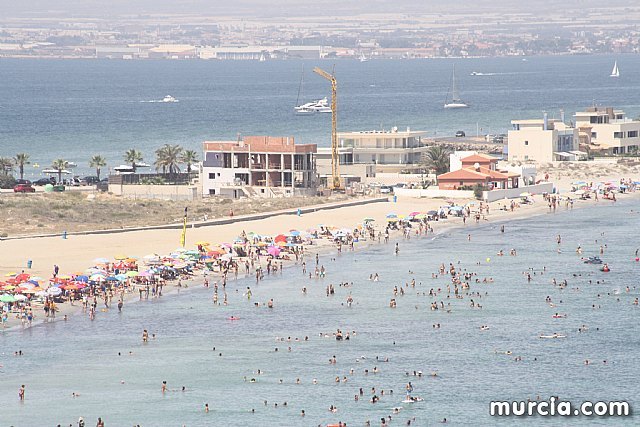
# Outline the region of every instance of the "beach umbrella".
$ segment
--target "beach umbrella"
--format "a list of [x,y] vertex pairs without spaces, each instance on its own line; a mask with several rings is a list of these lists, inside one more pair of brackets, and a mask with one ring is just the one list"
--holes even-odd
[[128,277],[126,274],[119,274],[115,276],[114,276],[117,280],[123,282],[121,281],[126,281]]
[[579,196],[585,194],[585,191],[583,190],[578,190],[574,192],[574,194]]
[[267,250],[268,254],[273,255],[271,256],[277,257],[280,253],[281,250],[278,247],[274,246],[269,246]]
[[97,274],[96,275],[92,275],[89,279],[94,282],[100,282],[105,280],[105,276]]
[[24,301],[28,299],[28,297],[24,295],[18,294],[14,296],[15,301]]
[[114,256],[114,259],[119,260],[119,261],[124,260],[128,258],[127,255],[122,254],[118,254]]
[[10,294],[3,294],[1,295],[0,296],[0,302],[14,302],[16,301],[14,296]]
[[414,217],[420,213],[421,212],[413,212],[408,215],[410,217]]
[[84,275],[78,275],[80,276],[76,276],[75,280],[81,282],[88,282],[89,278],[88,276]]
[[531,193],[527,192],[522,192],[524,193],[520,193],[519,197],[527,197],[531,196]]
[[296,230],[290,230],[290,235],[296,237],[301,235],[300,231]]
[[397,218],[397,214],[395,213],[390,213],[386,215],[386,218]]
[[103,258],[97,258],[93,260],[94,263],[101,264],[109,263],[110,261],[109,259]]
[[232,254],[228,253],[223,255],[218,259],[224,260],[228,260],[232,258],[233,256]]
[[374,222],[375,220],[376,219],[369,217],[367,217],[362,220],[365,222]]
[[210,246],[210,242],[204,241],[199,241],[195,243],[196,245],[203,246],[203,247]]
[[461,206],[453,206],[448,210],[455,211],[462,211],[464,208]]
[[18,274],[14,272],[10,272],[10,273],[5,274],[5,277],[13,277],[17,275]]
[[29,280],[30,276],[29,274],[23,273],[21,274],[17,274],[19,275],[15,276],[15,280],[19,282],[23,282]]
[[128,271],[125,273],[124,274],[125,277],[135,277],[138,273],[138,271],[132,270],[130,271]]
[[151,277],[153,274],[147,271],[143,271],[145,272],[140,272],[136,275],[139,277]]

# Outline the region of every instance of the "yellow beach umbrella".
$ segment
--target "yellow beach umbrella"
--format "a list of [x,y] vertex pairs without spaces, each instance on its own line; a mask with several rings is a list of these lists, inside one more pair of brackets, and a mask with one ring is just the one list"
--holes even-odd
[[128,256],[121,254],[117,254],[119,255],[114,256],[114,259],[119,260],[124,260],[128,258]]

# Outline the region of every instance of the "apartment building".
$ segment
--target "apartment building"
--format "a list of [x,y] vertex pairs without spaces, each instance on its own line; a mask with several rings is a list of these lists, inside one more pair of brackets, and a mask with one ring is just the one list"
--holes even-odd
[[640,120],[634,120],[627,117],[624,111],[620,110],[616,110],[610,107],[603,108],[594,106],[586,109],[585,111],[575,113],[574,117],[576,126],[584,136],[584,140],[588,141],[593,149],[604,151],[610,154],[619,154],[636,153],[640,144]]
[[512,128],[508,133],[508,161],[550,162],[557,161],[578,160],[586,157],[586,153],[579,151],[579,141],[577,129],[564,123],[563,120],[549,119],[546,112],[542,119],[516,120],[511,120]]
[[316,190],[316,172],[315,155],[317,151],[317,144],[296,144],[293,137],[248,136],[235,141],[203,141],[204,156],[201,179],[204,196],[221,196],[230,198],[251,197],[280,197],[296,195],[314,195]]

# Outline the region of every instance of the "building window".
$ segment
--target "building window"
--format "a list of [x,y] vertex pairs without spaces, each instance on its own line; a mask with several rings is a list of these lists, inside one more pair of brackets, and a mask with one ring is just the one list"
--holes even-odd
[[210,173],[208,175],[210,180],[211,179],[215,179],[215,175],[217,174],[213,173]]
[[624,132],[614,132],[614,133],[613,137],[617,139],[620,139],[624,138]]
[[527,155],[525,155],[524,158],[525,161],[529,160],[529,156]]
[[627,136],[629,138],[634,138],[638,137],[638,131],[636,130],[634,131],[628,131]]
[[215,189],[209,189],[209,195],[215,195],[216,193],[215,194]]
[[524,143],[525,146],[528,146],[529,145],[529,141],[527,140],[525,140]]

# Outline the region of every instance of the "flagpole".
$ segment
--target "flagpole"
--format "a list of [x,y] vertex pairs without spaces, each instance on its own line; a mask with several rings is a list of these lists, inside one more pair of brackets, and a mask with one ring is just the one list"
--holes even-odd
[[182,247],[184,248],[186,243],[186,239],[187,219],[187,214],[188,208],[186,207],[185,206],[184,213],[183,228],[180,242]]

